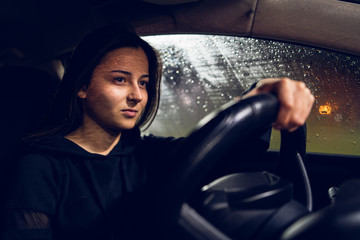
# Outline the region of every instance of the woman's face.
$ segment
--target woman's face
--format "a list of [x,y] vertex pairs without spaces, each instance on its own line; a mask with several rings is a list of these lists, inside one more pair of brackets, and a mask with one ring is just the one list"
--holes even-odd
[[101,128],[113,131],[119,131],[133,128],[144,110],[146,106],[148,98],[147,85],[149,81],[149,69],[147,56],[141,48],[124,47],[111,51],[105,55],[98,66],[94,70],[88,87],[79,91],[78,96],[84,100],[84,120],[83,124],[88,125],[92,127],[96,125]]

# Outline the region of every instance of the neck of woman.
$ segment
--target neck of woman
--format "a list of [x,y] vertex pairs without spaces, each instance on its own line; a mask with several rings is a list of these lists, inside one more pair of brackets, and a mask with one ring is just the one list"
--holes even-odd
[[72,141],[81,147],[88,152],[93,153],[104,155],[108,155],[110,152],[120,140],[121,135],[121,131],[108,131],[98,126],[94,126],[90,128],[82,125],[79,128],[64,137]]

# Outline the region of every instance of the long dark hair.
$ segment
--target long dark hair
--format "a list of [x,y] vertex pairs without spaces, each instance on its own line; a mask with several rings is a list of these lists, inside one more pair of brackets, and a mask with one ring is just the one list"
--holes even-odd
[[81,89],[89,85],[93,71],[107,53],[115,49],[125,47],[131,47],[142,48],[146,54],[149,64],[149,73],[150,79],[147,90],[148,92],[148,102],[143,114],[139,119],[136,125],[142,127],[150,125],[156,114],[159,104],[160,92],[161,64],[157,52],[145,41],[134,32],[121,26],[116,26],[112,25],[101,28],[89,34],[82,40],[73,53],[69,61],[59,88],[54,100],[53,106],[45,122],[45,130],[42,134],[49,135],[59,135],[63,136],[77,129],[83,121],[83,106],[77,94]]

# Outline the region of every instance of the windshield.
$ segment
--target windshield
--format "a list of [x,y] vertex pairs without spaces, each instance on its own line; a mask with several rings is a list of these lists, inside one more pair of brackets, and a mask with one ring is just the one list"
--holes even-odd
[[[316,99],[312,112],[307,122],[308,135],[307,140],[307,148],[308,152],[355,155],[360,155],[360,58],[353,56],[302,46],[280,42],[239,37],[200,35],[164,35],[143,37],[159,51],[163,61],[163,75],[161,101],[159,111],[153,125],[145,132],[163,136],[184,136],[190,132],[200,119],[216,108],[240,95],[255,82],[263,78],[280,77],[287,77],[305,82],[310,88]],[[279,149],[279,132],[273,130],[271,145],[271,149]]]

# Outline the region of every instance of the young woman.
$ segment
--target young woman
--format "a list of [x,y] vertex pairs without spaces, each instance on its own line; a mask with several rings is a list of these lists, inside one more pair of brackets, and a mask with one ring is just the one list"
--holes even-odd
[[[130,229],[127,220],[129,206],[134,195],[144,187],[169,152],[181,141],[172,138],[140,137],[140,127],[150,124],[156,113],[159,104],[161,65],[155,50],[133,32],[112,26],[103,28],[90,34],[79,44],[68,65],[51,112],[48,117],[45,130],[39,135],[28,140],[24,148],[6,206],[6,230],[5,239],[90,239],[123,239]],[[278,129],[288,129],[292,131],[304,123],[311,109],[314,99],[309,90],[302,82],[285,79],[265,79],[260,81],[257,86],[243,97],[265,92],[276,92],[280,103],[280,111],[274,127]]]

